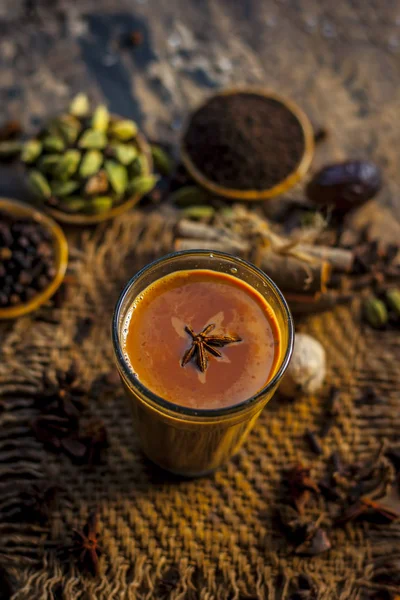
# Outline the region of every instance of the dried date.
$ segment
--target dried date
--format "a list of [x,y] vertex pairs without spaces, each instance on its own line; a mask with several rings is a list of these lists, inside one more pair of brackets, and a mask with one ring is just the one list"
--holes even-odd
[[368,200],[372,198],[377,194],[381,187],[382,181],[380,169],[373,163],[368,161],[359,161],[353,160],[326,166],[316,173],[309,183],[306,189],[306,193],[309,199],[314,203],[326,206],[332,206],[338,213],[345,213],[360,206]]

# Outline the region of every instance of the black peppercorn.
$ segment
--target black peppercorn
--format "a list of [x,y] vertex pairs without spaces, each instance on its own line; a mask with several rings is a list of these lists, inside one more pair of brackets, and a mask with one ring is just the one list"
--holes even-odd
[[1,210],[0,215],[0,304],[2,308],[17,305],[30,300],[42,290],[47,287],[56,274],[54,251],[51,241],[51,234],[39,223],[33,220],[23,219],[17,219]]

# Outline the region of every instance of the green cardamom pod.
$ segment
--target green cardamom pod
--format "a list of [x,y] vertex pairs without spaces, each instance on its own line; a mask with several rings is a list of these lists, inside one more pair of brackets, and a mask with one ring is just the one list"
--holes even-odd
[[128,180],[128,176],[126,168],[114,161],[108,160],[105,163],[105,167],[111,186],[118,196],[123,196],[127,188]]
[[129,173],[130,178],[133,178],[142,175],[146,174],[147,170],[147,165],[148,165],[146,157],[142,154],[139,154],[138,156],[130,166]]
[[43,147],[46,151],[51,152],[62,152],[65,148],[65,144],[63,140],[60,136],[52,135],[47,135],[43,140]]
[[183,215],[188,218],[194,220],[207,220],[212,218],[215,214],[215,210],[212,206],[208,205],[194,205],[182,209]]
[[107,212],[112,208],[113,202],[112,198],[108,196],[97,196],[86,203],[85,212],[92,214],[99,214]]
[[179,207],[187,207],[187,206],[203,204],[208,201],[207,200],[209,196],[206,191],[199,187],[194,185],[184,186],[180,188],[175,191],[169,196],[169,200],[174,204]]
[[363,305],[363,310],[364,316],[366,320],[370,326],[376,329],[380,329],[387,323],[388,319],[388,315],[387,310],[385,305],[382,301],[372,295],[371,297],[365,299]]
[[104,193],[108,191],[109,183],[106,172],[102,170],[97,173],[89,178],[85,186],[84,190],[86,195],[99,195]]
[[24,143],[21,154],[21,160],[26,163],[34,163],[41,153],[43,147],[40,141],[35,139],[31,139]]
[[102,132],[106,132],[108,127],[109,121],[109,111],[105,105],[99,105],[95,110],[93,114],[92,121],[92,126],[93,130]]
[[105,133],[101,131],[97,131],[90,129],[83,133],[80,139],[78,144],[80,148],[95,149],[104,149],[107,143],[107,138]]
[[170,175],[173,169],[173,161],[167,152],[164,151],[160,146],[156,145],[151,145],[151,152],[155,168],[160,174],[166,176]]
[[55,167],[53,171],[53,176],[57,179],[65,181],[74,175],[78,168],[81,156],[81,154],[77,149],[72,149],[65,152],[60,161]]
[[47,180],[41,172],[37,170],[31,170],[29,174],[28,179],[29,185],[33,193],[40,199],[45,200],[51,197],[52,194],[50,186]]
[[387,291],[385,297],[386,302],[389,308],[395,313],[397,317],[400,317],[400,290],[395,288]]
[[132,163],[136,159],[138,155],[138,151],[136,146],[132,145],[119,143],[120,144],[112,144],[111,146],[114,155],[118,162],[126,166]]
[[70,104],[69,109],[70,114],[77,117],[83,117],[87,116],[90,110],[90,104],[89,99],[87,95],[83,93],[78,93],[73,99]]
[[110,124],[109,130],[109,134],[118,139],[122,141],[127,141],[136,136],[138,132],[138,128],[135,122],[130,120],[121,119],[114,122]]
[[55,181],[51,183],[51,190],[53,195],[57,197],[62,197],[71,195],[74,192],[80,187],[80,183],[73,180],[67,181]]
[[58,130],[68,144],[74,144],[77,139],[82,127],[80,122],[77,118],[72,115],[63,115],[54,121],[54,125]]
[[49,154],[41,156],[38,162],[38,166],[40,170],[46,173],[53,173],[55,166],[59,164],[62,159],[62,156],[58,154]]
[[148,175],[144,176],[139,176],[130,181],[129,185],[128,190],[130,194],[134,195],[138,194],[142,196],[147,194],[154,188],[158,181],[159,177],[155,175]]
[[18,155],[21,151],[23,146],[20,142],[12,140],[0,142],[0,160],[9,159]]
[[64,211],[64,212],[73,213],[81,212],[85,209],[87,202],[82,198],[78,196],[71,196],[67,198],[63,198],[60,204],[60,209]]
[[84,178],[89,177],[99,171],[103,161],[103,155],[100,151],[96,150],[90,150],[83,156],[79,172],[80,176]]

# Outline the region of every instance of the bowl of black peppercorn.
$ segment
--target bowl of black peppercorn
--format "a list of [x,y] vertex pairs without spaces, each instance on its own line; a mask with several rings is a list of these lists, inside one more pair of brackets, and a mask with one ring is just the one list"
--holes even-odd
[[4,198],[0,198],[0,319],[12,319],[32,312],[48,301],[61,284],[66,271],[68,259],[68,247],[66,239],[62,230],[54,220],[31,206],[19,201]]

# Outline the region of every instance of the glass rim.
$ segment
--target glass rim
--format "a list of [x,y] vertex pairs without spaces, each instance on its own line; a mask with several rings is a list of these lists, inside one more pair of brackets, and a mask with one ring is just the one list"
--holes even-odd
[[[278,287],[269,276],[256,266],[244,259],[219,251],[200,249],[173,252],[163,256],[147,264],[130,279],[122,290],[115,307],[112,322],[112,338],[115,356],[124,375],[133,388],[137,388],[146,398],[151,400],[157,406],[182,416],[193,417],[223,417],[237,413],[255,404],[273,388],[282,377],[290,361],[292,355],[294,342],[294,325],[292,316],[286,300]],[[234,405],[215,409],[195,409],[177,404],[167,400],[156,394],[140,382],[138,378],[134,377],[132,371],[123,354],[119,336],[119,319],[122,306],[126,296],[134,284],[147,272],[156,266],[174,258],[198,256],[206,256],[211,254],[216,258],[234,261],[254,271],[265,280],[281,302],[288,327],[288,341],[286,351],[279,368],[272,378],[254,395]]]

